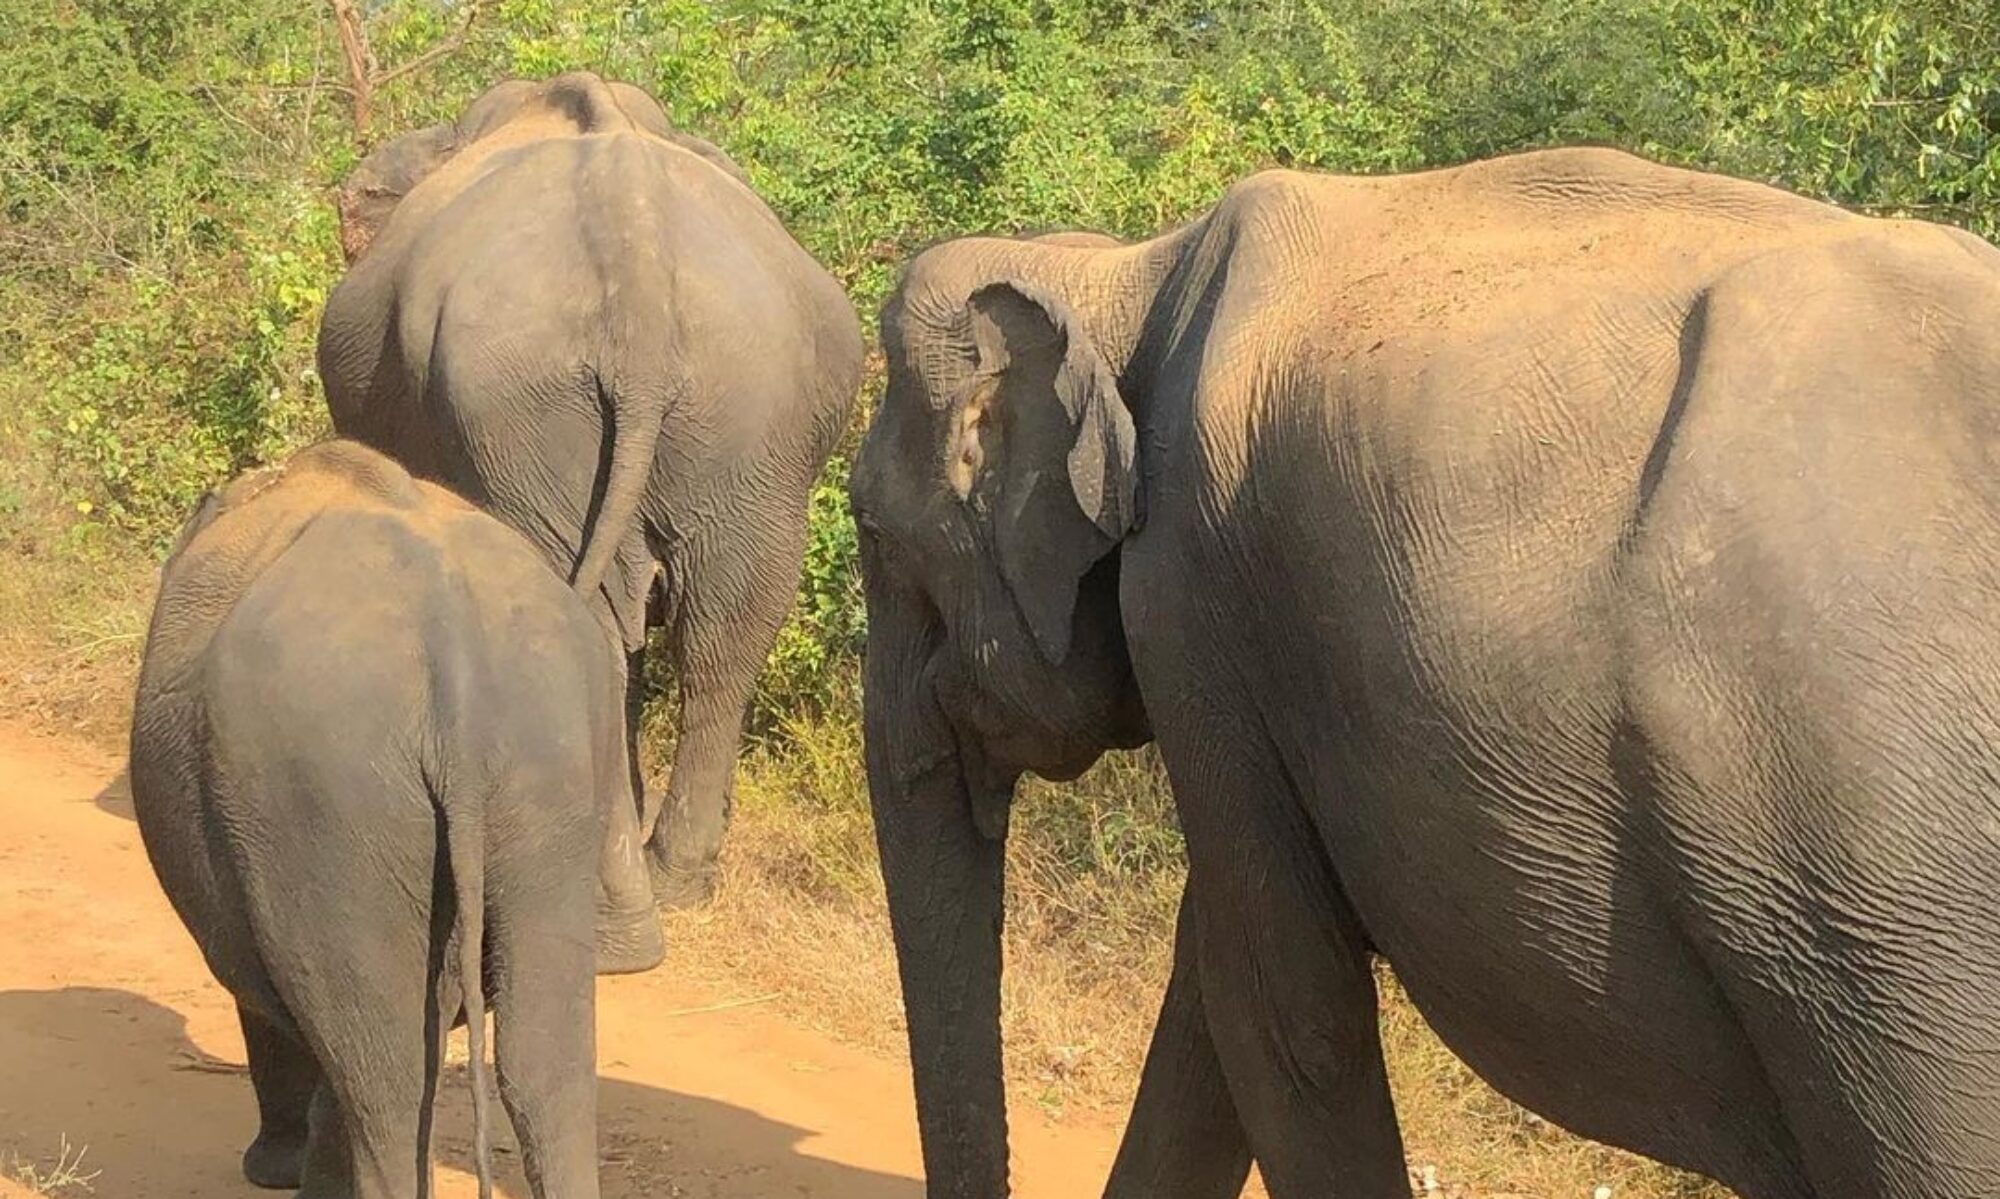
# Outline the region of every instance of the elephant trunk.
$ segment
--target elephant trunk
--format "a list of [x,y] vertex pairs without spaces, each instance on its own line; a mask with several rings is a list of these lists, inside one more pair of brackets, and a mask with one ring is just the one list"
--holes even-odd
[[986,835],[975,820],[966,769],[922,677],[921,639],[897,616],[874,604],[865,683],[866,754],[871,801],[903,991],[927,1183],[931,1199],[1003,1199],[1008,1189],[1007,1130],[1001,1053],[1000,1000],[1004,838]]

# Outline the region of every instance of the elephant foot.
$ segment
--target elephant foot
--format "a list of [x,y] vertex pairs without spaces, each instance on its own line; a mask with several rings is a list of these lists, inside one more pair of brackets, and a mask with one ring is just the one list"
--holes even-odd
[[649,864],[653,891],[657,905],[663,911],[690,911],[708,906],[713,900],[717,888],[718,872],[714,864],[696,867],[664,862],[656,855],[649,855]]
[[665,943],[655,911],[650,906],[642,912],[600,927],[596,936],[595,971],[600,975],[633,974],[647,971],[659,965],[665,958]]
[[242,1167],[245,1178],[256,1187],[275,1190],[296,1190],[301,1186],[306,1146],[304,1136],[283,1137],[261,1132],[243,1154]]

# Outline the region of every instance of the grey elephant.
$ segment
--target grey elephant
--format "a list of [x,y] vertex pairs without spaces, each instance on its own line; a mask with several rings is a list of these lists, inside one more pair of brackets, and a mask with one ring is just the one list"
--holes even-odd
[[336,431],[388,451],[420,476],[441,481],[519,531],[617,627],[627,649],[633,736],[647,622],[664,624],[679,690],[681,722],[668,793],[643,801],[659,899],[672,906],[701,902],[711,891],[746,707],[798,585],[810,488],[851,415],[863,356],[858,319],[840,287],[786,232],[737,167],[716,147],[673,129],[657,103],[636,88],[576,72],[539,83],[508,81],[480,96],[457,122],[408,133],[370,154],[341,189],[343,242],[356,257],[325,307],[318,358]]
[[[461,1010],[481,1030],[490,989],[499,1082],[536,1196],[596,1196],[594,973],[653,967],[663,952],[630,797],[622,718],[623,653],[592,613],[516,533],[366,447],[336,440],[303,450],[281,467],[244,477],[203,501],[164,568],[138,687],[131,744],[131,792],[142,839],[159,880],[217,979],[235,996],[262,1124],[242,1163],[251,1182],[321,1199],[428,1195],[430,1113],[445,1035]],[[471,1057],[481,1177],[488,1176],[483,1036]]]
[[1175,793],[1190,866],[1170,983],[1109,1193],[1233,1196],[1253,1156],[1274,1197],[1409,1195],[1378,1038],[1371,957],[1385,956],[1442,1039],[1502,1092],[1570,1129],[1722,1180],[1750,1199],[1878,1199],[2000,1194],[2000,251],[1956,229],[1859,217],[1762,186],[1580,148],[1531,153],[1401,178],[1253,175],[1190,225],[1115,249],[973,237],[940,244],[910,263],[881,320],[890,381],[851,480],[869,611],[864,710],[869,783],[905,998],[930,1194],[1002,1196],[1008,1157],[998,1024],[1003,845],[1017,776],[1072,777],[1108,748],[1157,738]]

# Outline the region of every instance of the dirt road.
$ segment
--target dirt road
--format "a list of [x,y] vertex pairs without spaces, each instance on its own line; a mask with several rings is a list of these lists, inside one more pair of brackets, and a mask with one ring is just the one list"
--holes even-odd
[[[77,745],[0,728],[0,1167],[13,1157],[47,1166],[64,1142],[85,1147],[95,1195],[113,1199],[213,1199],[264,1194],[241,1180],[237,1157],[254,1130],[254,1107],[233,1010],[165,901],[144,856],[114,761]],[[601,980],[599,994],[602,1171],[606,1196],[919,1199],[923,1190],[906,1065],[880,1060],[790,1027],[764,1009],[721,1006],[743,998],[678,981],[669,963],[647,976]],[[1028,1110],[1014,1119],[1016,1194],[1028,1197],[1096,1193],[1115,1147],[1115,1127],[1072,1120],[1058,1128]],[[446,1081],[438,1187],[444,1199],[471,1196],[469,1097],[458,1069]],[[505,1194],[526,1197],[514,1155],[501,1157]],[[23,1192],[0,1180],[0,1199]]]

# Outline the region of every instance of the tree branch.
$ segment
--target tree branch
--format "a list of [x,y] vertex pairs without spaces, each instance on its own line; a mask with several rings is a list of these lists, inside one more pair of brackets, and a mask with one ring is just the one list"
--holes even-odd
[[372,112],[372,96],[375,65],[368,41],[365,21],[354,0],[331,0],[351,82],[352,117],[357,138],[365,140]]
[[356,137],[363,142],[367,139],[375,94],[378,89],[430,66],[462,48],[467,42],[483,7],[483,0],[464,0],[464,17],[453,33],[414,58],[385,71],[380,69],[370,46],[365,18],[355,0],[330,0],[347,65],[350,84],[345,88],[351,100]]
[[370,81],[370,86],[378,88],[424,68],[463,47],[481,10],[481,0],[468,0],[465,6],[465,17],[456,32],[415,58],[388,71],[375,74]]

